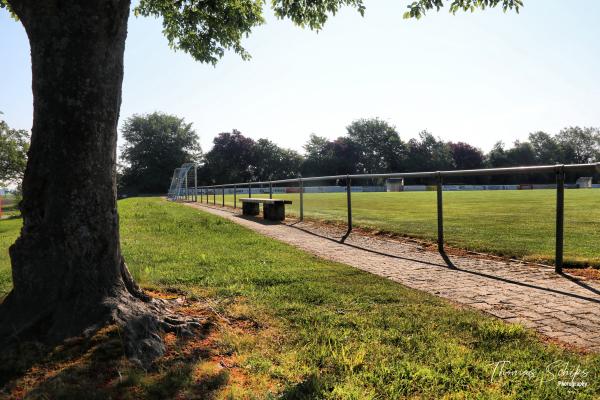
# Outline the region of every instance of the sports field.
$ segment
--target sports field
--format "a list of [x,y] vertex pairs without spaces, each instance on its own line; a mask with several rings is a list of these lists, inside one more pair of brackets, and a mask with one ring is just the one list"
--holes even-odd
[[[348,266],[323,260],[285,244],[260,235],[219,217],[161,199],[139,198],[119,201],[123,253],[137,281],[145,287],[163,292],[182,292],[210,307],[215,315],[209,338],[190,343],[171,341],[172,350],[151,370],[143,371],[125,362],[119,331],[102,331],[81,349],[74,343],[56,351],[30,369],[9,390],[23,398],[25,393],[35,390],[33,398],[213,399],[396,399],[400,398],[453,399],[477,398],[482,399],[594,399],[600,392],[600,356],[582,355],[544,343],[530,331],[518,325],[509,325],[476,311],[456,307],[441,299]],[[0,299],[10,288],[10,269],[7,248],[17,237],[22,221],[16,219],[0,221]],[[587,386],[579,388],[559,386],[545,369],[556,361],[587,372]],[[541,371],[533,377],[524,374],[500,376],[494,374],[495,363],[506,359],[513,371]],[[0,377],[6,372],[6,364],[0,363]],[[21,354],[23,361],[33,355]]]
[[[445,239],[447,244],[461,248],[528,260],[552,263],[554,258],[555,232],[556,192],[552,190],[524,190],[520,191],[482,191],[444,192],[444,209]],[[353,223],[357,226],[428,240],[437,240],[436,192],[410,192],[380,193],[352,193]],[[600,190],[565,190],[565,263],[600,265]],[[304,193],[304,212],[306,218],[346,223],[346,193],[309,194]],[[299,194],[275,194],[275,198],[291,199],[294,203],[286,208],[291,216],[298,216]],[[233,195],[228,195],[224,202],[233,207]],[[266,194],[254,194],[255,197],[266,197]],[[221,196],[217,196],[217,204],[221,204]]]

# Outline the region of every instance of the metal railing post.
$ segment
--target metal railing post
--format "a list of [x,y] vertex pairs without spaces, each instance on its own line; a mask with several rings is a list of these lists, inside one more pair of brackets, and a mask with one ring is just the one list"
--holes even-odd
[[272,199],[273,197],[272,187],[272,183],[270,181],[269,184],[269,198]]
[[194,164],[194,194],[193,201],[196,202],[197,202],[197,193],[198,189],[197,184],[197,166],[198,165]]
[[216,205],[216,187],[213,187],[213,205]]
[[222,207],[226,206],[225,205],[225,189],[223,186],[222,191]]
[[234,209],[237,208],[237,190],[236,185],[233,186],[234,196]]
[[184,197],[185,201],[189,200],[188,193],[188,174],[186,169],[185,182],[185,193]]
[[442,195],[443,191],[443,180],[441,175],[438,171],[437,184],[436,183],[437,200],[437,226],[438,232],[437,234],[438,250],[440,253],[444,253],[444,239],[443,216],[443,199]]
[[299,178],[300,188],[300,221],[303,221],[304,217],[304,200],[303,202],[304,187],[302,178]]
[[556,237],[555,260],[555,273],[562,273],[563,261],[564,237],[564,190],[565,176],[564,167],[560,166],[557,170],[556,177],[557,186],[556,210]]
[[344,235],[341,240],[342,244],[347,238],[352,230],[352,213],[351,190],[351,178],[347,175],[346,181],[347,203],[347,231]]
[[250,199],[252,196],[251,188],[251,184],[249,184],[248,187],[248,193]]

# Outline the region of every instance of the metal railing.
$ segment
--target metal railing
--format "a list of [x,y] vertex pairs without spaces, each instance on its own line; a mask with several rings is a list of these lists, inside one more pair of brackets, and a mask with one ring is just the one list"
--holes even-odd
[[304,219],[304,184],[308,182],[331,180],[345,180],[347,197],[347,230],[340,241],[345,241],[352,231],[352,180],[386,178],[426,178],[435,179],[436,184],[437,220],[437,241],[439,253],[444,254],[443,184],[444,178],[451,177],[487,176],[519,174],[545,174],[554,173],[556,178],[556,194],[555,271],[561,274],[563,265],[564,231],[564,202],[565,174],[571,172],[583,172],[600,173],[600,163],[586,164],[551,165],[481,169],[422,172],[367,174],[354,174],[310,177],[306,178],[302,177],[288,179],[253,182],[246,182],[205,186],[195,186],[192,190],[194,195],[200,194],[200,201],[203,202],[206,195],[206,202],[209,203],[209,193],[213,198],[213,205],[217,204],[216,198],[219,188],[222,199],[221,206],[225,206],[225,189],[232,188],[234,197],[234,208],[237,208],[237,199],[238,189],[247,187],[248,196],[252,198],[252,188],[268,186],[270,199],[273,195],[273,185],[289,183],[297,183],[300,197],[299,214],[300,221]]

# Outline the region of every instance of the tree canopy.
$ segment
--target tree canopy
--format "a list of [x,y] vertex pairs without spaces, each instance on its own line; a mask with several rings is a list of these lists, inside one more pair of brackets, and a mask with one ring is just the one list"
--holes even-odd
[[123,139],[126,141],[122,148],[121,158],[125,164],[119,182],[120,191],[126,193],[161,193],[165,191],[174,169],[184,163],[198,161],[201,154],[201,150],[196,133],[193,129],[191,123],[186,123],[183,118],[159,112],[144,115],[135,115],[125,120],[122,130]]
[[[163,25],[163,32],[172,48],[185,51],[198,61],[214,64],[230,49],[245,59],[251,56],[242,45],[242,40],[250,34],[253,28],[264,23],[264,0],[222,0],[218,1],[188,0],[173,1],[163,0],[141,0],[134,10],[135,16],[145,16],[162,17]],[[298,25],[315,30],[321,30],[330,16],[335,14],[343,7],[350,7],[355,9],[363,16],[366,9],[363,0],[323,0],[309,1],[287,0],[271,0],[271,6],[275,15],[281,19],[288,18]],[[421,18],[428,11],[434,9],[438,11],[447,4],[451,13],[501,6],[504,11],[511,9],[518,11],[523,5],[523,0],[417,0],[407,5],[407,10],[404,14],[403,18]]]
[[404,146],[395,127],[380,119],[376,118],[369,119],[359,119],[352,122],[346,129],[349,140],[354,143],[359,150],[359,170],[364,173],[368,171],[371,173],[377,173],[397,169],[400,167],[398,160],[401,155],[404,151]]
[[203,164],[199,172],[200,181],[206,183],[224,183],[288,178],[297,176],[303,158],[293,150],[281,148],[268,139],[261,139],[257,141],[243,135],[240,131],[233,128],[232,132],[222,132],[213,139],[213,148],[207,152],[203,160]]
[[29,132],[25,130],[21,130],[11,129],[5,121],[0,118],[0,185],[4,186],[10,184],[20,185],[25,170],[27,159],[27,151],[29,147]]

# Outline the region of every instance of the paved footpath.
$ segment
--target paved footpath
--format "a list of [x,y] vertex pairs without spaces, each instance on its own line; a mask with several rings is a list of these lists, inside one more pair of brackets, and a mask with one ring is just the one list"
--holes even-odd
[[187,203],[192,206],[225,218],[260,233],[299,248],[328,260],[339,262],[385,277],[409,287],[417,289],[487,312],[508,322],[523,324],[552,339],[594,352],[600,352],[600,283],[565,274],[559,275],[550,267],[471,256],[450,256],[447,261],[437,252],[429,250],[418,244],[379,238],[352,233],[343,245],[339,240],[343,232],[336,228],[304,222],[270,223],[258,218],[243,217],[228,208],[217,208],[195,203]]

